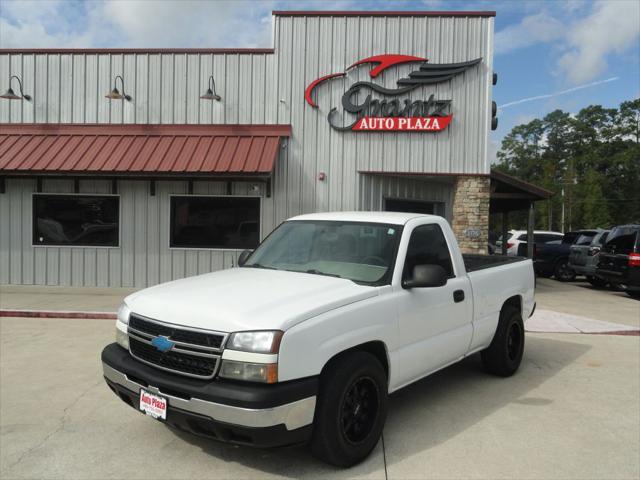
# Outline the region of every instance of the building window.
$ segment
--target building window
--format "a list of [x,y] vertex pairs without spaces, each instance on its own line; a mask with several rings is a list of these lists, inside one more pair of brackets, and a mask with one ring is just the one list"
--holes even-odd
[[111,195],[73,195],[33,194],[33,245],[52,245],[117,247],[119,243],[119,197]]
[[258,245],[260,232],[260,199],[255,197],[171,196],[171,207],[170,246],[177,248],[217,248],[238,249],[253,248]]
[[445,212],[444,203],[440,202],[432,202],[415,200],[386,198],[384,201],[386,211],[413,213],[428,214],[433,214],[443,216]]

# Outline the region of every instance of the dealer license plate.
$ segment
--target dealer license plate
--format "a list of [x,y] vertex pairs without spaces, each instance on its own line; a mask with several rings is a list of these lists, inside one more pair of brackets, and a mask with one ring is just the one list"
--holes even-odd
[[144,389],[140,389],[140,397],[139,406],[140,410],[154,418],[164,420],[166,419],[167,406],[168,404],[167,399],[161,396],[151,393]]

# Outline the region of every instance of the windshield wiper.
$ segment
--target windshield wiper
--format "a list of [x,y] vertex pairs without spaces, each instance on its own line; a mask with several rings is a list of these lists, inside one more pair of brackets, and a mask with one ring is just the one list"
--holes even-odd
[[277,270],[275,267],[267,266],[257,263],[252,263],[254,264],[244,265],[244,267],[254,268],[269,269],[273,270]]
[[303,273],[315,274],[320,275],[333,277],[342,278],[341,276],[337,274],[333,274],[319,271],[320,270],[314,269],[310,269],[308,270],[307,270]]

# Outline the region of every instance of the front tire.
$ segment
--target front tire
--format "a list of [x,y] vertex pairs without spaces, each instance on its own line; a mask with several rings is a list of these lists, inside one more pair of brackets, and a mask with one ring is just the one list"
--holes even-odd
[[339,467],[350,467],[364,460],[375,447],[382,433],[387,414],[387,375],[381,363],[371,354],[361,351],[354,351],[345,354],[331,361],[322,374],[318,402],[316,408],[311,446],[312,453],[321,460]]
[[481,357],[486,370],[490,373],[504,377],[508,377],[514,374],[518,370],[523,356],[525,339],[524,323],[519,310],[513,307],[504,307],[501,313],[497,329],[493,339],[489,347],[481,352]]

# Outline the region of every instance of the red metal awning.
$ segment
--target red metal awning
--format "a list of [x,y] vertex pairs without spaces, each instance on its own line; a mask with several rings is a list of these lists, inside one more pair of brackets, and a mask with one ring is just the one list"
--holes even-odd
[[271,175],[277,157],[281,138],[290,136],[292,128],[288,125],[174,125],[92,124],[88,125],[58,124],[0,124],[0,175],[51,174],[141,175],[152,176],[181,174],[206,176],[227,175]]

